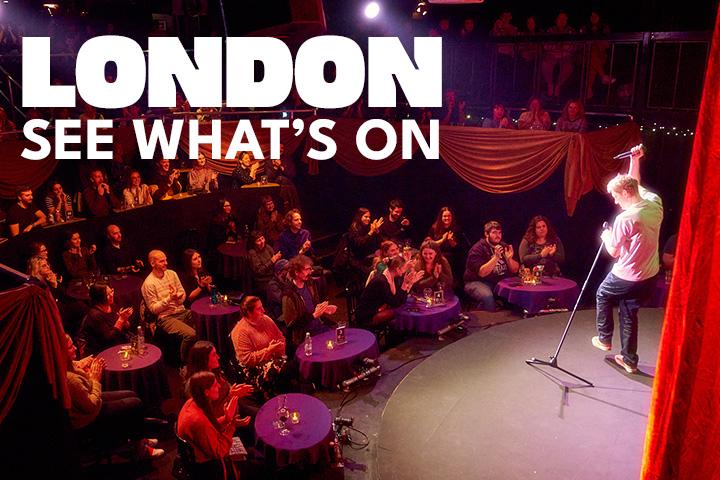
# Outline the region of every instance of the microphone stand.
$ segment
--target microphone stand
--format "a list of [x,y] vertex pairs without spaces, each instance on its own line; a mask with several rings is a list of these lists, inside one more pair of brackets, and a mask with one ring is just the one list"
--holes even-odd
[[[601,242],[600,246],[587,276],[574,306],[554,355],[550,356],[548,361],[541,360],[534,357],[524,362],[528,365],[542,365],[551,367],[561,371],[581,381],[590,387],[594,387],[593,383],[563,368],[558,365],[558,356],[566,338],[584,292],[586,288],[592,273],[604,247],[604,242]],[[609,227],[606,221],[603,226],[604,230]]]

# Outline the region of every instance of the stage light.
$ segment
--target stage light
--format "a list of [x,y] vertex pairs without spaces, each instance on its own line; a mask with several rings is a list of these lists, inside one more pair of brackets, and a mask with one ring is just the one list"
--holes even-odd
[[413,12],[412,17],[415,19],[419,19],[427,15],[428,11],[428,2],[424,0],[420,0],[417,5],[414,11]]
[[365,8],[364,12],[365,16],[369,19],[373,19],[377,17],[379,15],[380,11],[380,7],[378,3],[376,2],[369,2]]

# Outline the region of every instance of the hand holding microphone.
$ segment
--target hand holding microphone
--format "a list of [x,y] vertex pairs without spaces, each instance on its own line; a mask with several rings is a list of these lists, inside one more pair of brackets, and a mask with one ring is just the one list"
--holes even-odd
[[644,156],[645,150],[646,150],[643,144],[639,144],[629,150],[614,156],[613,159],[617,160],[631,157],[634,155],[639,155],[640,157]]

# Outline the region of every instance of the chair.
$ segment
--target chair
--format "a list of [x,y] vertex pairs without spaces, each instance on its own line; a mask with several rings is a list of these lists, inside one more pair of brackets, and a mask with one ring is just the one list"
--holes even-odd
[[176,439],[178,448],[178,453],[173,463],[172,473],[173,477],[179,480],[193,480],[197,478],[197,464],[194,453],[193,447],[184,439],[177,434],[177,424],[176,422],[174,429]]

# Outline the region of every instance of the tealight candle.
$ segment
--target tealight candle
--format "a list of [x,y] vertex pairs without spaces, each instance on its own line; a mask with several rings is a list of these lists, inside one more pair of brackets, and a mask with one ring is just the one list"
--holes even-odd
[[229,296],[225,295],[223,297],[223,302],[226,306],[228,303],[228,297]]
[[290,418],[292,423],[294,424],[298,424],[300,420],[300,415],[298,411],[296,410],[292,412]]
[[326,345],[328,350],[333,350],[334,348],[334,344],[332,340],[328,340]]

